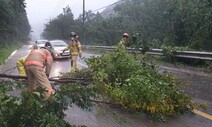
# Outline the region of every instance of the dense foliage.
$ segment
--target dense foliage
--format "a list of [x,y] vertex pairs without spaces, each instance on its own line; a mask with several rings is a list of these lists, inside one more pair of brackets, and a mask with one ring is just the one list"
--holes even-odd
[[[103,12],[106,13],[111,13],[115,15],[106,18],[102,17],[101,13],[94,14],[91,10],[85,13],[85,29],[83,24],[82,15],[80,15],[78,19],[73,19],[73,15],[70,10],[69,12],[60,15],[55,19],[54,19],[47,24],[43,34],[47,38],[56,38],[67,39],[69,35],[70,31],[74,31],[78,33],[82,40],[83,36],[83,29],[85,32],[85,38],[83,43],[89,44],[104,45],[114,45],[120,40],[121,36],[124,32],[128,32],[131,36],[131,40],[137,47],[141,47],[146,44],[151,44],[151,48],[161,48],[161,45],[171,45],[176,46],[189,47],[189,49],[201,50],[205,50],[212,51],[212,4],[211,0],[192,0],[188,1],[182,0],[124,0],[124,2],[119,2],[113,11]],[[66,35],[61,37],[60,34]],[[66,17],[66,20],[63,19]],[[113,13],[115,10],[115,14]]]
[[0,85],[0,126],[3,127],[59,127],[76,127],[75,125],[71,125],[64,120],[65,115],[63,110],[67,110],[68,106],[72,106],[74,104],[84,109],[89,109],[93,104],[89,101],[91,97],[94,98],[96,96],[90,87],[83,87],[78,84],[68,84],[57,89],[57,93],[51,97],[48,101],[43,102],[43,91],[41,88],[39,91],[32,94],[23,91],[19,97],[12,96],[7,93],[13,89],[15,93],[19,90],[23,90],[24,84],[20,82],[9,81],[5,82],[1,82]]
[[[192,102],[190,97],[183,93],[180,89],[181,83],[176,80],[173,76],[167,73],[160,74],[155,66],[144,61],[139,62],[135,60],[133,56],[122,49],[117,49],[117,51],[111,52],[106,53],[100,57],[94,57],[87,60],[88,67],[87,71],[83,70],[75,74],[80,77],[86,75],[93,78],[96,89],[101,96],[106,100],[119,105],[123,108],[130,111],[139,111],[145,112],[148,116],[153,117],[158,119],[162,119],[168,116],[172,116],[180,114],[192,110],[196,106],[198,106],[198,104]],[[81,73],[84,72],[84,75]]]
[[25,41],[29,39],[28,38],[30,31],[31,28],[29,24],[25,9],[25,0],[0,0],[0,40],[0,48],[3,48],[15,43],[20,42],[27,42]]

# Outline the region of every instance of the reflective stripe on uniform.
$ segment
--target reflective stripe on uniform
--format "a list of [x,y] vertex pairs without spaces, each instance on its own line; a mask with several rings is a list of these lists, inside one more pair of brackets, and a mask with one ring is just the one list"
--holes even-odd
[[74,52],[72,52],[71,55],[78,55],[80,53]]
[[46,60],[49,61],[47,60],[52,60],[52,56],[51,55],[47,55]]
[[25,65],[36,65],[43,68],[44,67],[43,63],[38,61],[32,60],[28,61],[27,62],[26,60]]

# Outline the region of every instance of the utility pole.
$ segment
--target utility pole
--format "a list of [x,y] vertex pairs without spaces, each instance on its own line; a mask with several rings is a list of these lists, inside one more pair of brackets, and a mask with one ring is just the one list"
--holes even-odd
[[83,43],[85,44],[86,43],[85,40],[85,0],[83,0]]

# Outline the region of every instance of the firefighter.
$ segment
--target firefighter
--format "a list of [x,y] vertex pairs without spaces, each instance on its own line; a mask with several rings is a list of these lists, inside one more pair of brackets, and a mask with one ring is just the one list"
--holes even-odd
[[17,62],[16,61],[16,66],[18,70],[20,76],[26,76],[25,68],[24,67],[24,63],[26,59],[27,56],[25,56],[20,58],[19,58]]
[[72,72],[77,71],[79,70],[77,66],[77,57],[80,56],[78,57],[82,58],[82,54],[81,45],[79,41],[77,40],[78,36],[75,32],[71,32],[71,40],[67,47],[62,51],[68,50],[70,51],[71,65],[71,70]]
[[128,41],[129,35],[128,33],[124,33],[122,36],[122,38],[119,43],[118,46],[119,47],[125,49],[126,49],[126,45]]
[[[44,48],[33,50],[30,52],[26,59],[24,64],[29,84],[27,91],[30,92],[36,91],[37,87],[39,86],[43,88],[46,92],[45,91],[45,96],[44,100],[47,100],[50,96],[52,94],[55,92],[52,87],[48,79],[50,73],[53,60],[53,59],[50,52],[44,47]],[[45,71],[44,69],[45,66]]]
[[[16,66],[18,70],[20,76],[26,76],[25,68],[24,67],[24,63],[26,59],[27,56],[25,56],[20,58],[19,58],[17,62],[16,61]],[[30,50],[38,49],[37,45],[32,45],[32,47],[30,47]]]

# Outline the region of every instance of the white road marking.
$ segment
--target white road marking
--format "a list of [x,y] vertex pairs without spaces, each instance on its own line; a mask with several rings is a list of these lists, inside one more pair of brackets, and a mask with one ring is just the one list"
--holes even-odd
[[84,67],[87,68],[88,66],[82,63],[77,62],[79,65]]
[[17,51],[18,50],[16,50],[13,52],[12,53],[5,61],[6,64],[7,62]]

